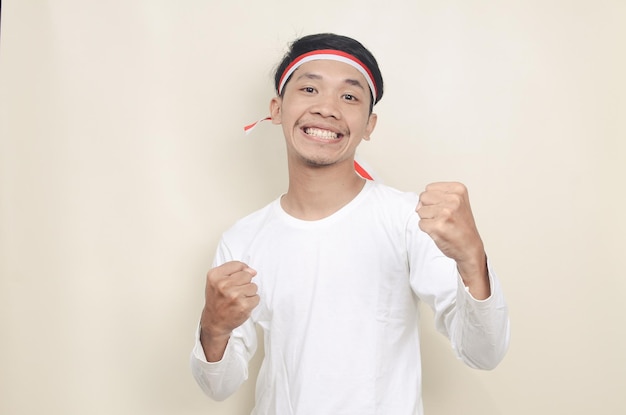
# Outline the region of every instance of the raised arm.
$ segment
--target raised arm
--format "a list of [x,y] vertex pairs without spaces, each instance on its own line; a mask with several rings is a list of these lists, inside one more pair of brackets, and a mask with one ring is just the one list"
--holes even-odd
[[419,227],[431,237],[439,249],[448,257],[456,261],[458,270],[466,287],[475,299],[484,300],[491,295],[487,270],[487,261],[483,243],[476,226],[471,208],[467,189],[463,184],[455,182],[441,182],[429,184],[421,195],[416,211],[420,218]]
[[257,343],[254,325],[250,318],[251,311],[260,303],[256,285],[251,281],[257,273],[241,261],[229,261],[213,268],[207,273],[204,306],[194,348],[191,355],[191,368],[193,376],[205,394],[216,400],[223,400],[235,392],[248,376],[248,363],[255,351]]
[[419,228],[430,237],[430,241],[424,241],[425,236],[412,235],[422,241],[412,262],[412,284],[415,291],[435,311],[435,322],[437,329],[449,338],[458,357],[471,367],[483,369],[492,369],[502,360],[508,347],[509,339],[509,323],[507,306],[499,282],[488,264],[483,243],[480,237],[471,211],[467,189],[461,183],[435,183],[429,185],[421,195],[416,210],[419,216]]
[[249,318],[252,311],[259,303],[260,299],[257,293],[257,286],[251,281],[257,272],[240,261],[231,261],[210,270],[206,276],[205,305],[202,312],[200,323],[200,339],[206,358],[208,362],[216,362],[222,359],[227,344],[233,330],[241,325]]

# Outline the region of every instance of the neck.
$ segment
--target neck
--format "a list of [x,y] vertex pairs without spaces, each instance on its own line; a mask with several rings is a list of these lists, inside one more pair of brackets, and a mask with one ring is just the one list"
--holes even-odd
[[352,159],[346,162],[331,166],[318,167],[306,166],[295,166],[289,162],[289,185],[287,193],[282,197],[281,204],[284,210],[292,216],[305,220],[318,220],[331,215],[353,200],[363,188],[366,181],[355,172]]

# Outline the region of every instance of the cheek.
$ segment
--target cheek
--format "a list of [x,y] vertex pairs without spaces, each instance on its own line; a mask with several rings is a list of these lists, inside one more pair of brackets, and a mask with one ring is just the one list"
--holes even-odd
[[283,105],[281,116],[282,124],[290,129],[296,127],[299,121],[302,117],[303,111],[299,108],[291,104],[287,109]]
[[364,136],[368,135],[369,127],[369,117],[365,117],[361,114],[359,114],[354,116],[351,120],[351,124],[352,126],[353,132]]

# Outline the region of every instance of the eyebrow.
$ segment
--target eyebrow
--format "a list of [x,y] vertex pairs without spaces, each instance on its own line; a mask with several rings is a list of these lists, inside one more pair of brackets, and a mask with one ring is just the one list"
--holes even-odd
[[364,91],[366,90],[365,88],[360,81],[353,79],[346,79],[344,82],[350,85],[358,87]]
[[[306,72],[297,77],[297,81],[303,78],[315,80],[321,80],[324,78],[320,75],[314,73]],[[364,91],[366,90],[362,83],[359,80],[348,78],[344,80],[346,84],[357,87],[363,90]]]

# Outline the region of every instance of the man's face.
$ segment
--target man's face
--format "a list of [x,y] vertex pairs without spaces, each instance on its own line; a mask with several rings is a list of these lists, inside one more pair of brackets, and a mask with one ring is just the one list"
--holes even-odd
[[369,112],[371,97],[370,89],[363,75],[356,69],[346,63],[329,60],[316,60],[301,65],[292,75],[284,90],[283,96],[272,99],[270,106],[273,122],[282,126],[287,145],[288,155],[291,162],[303,163],[309,166],[328,166],[340,163],[352,164],[357,146],[364,139],[368,140],[376,124],[376,115]]

